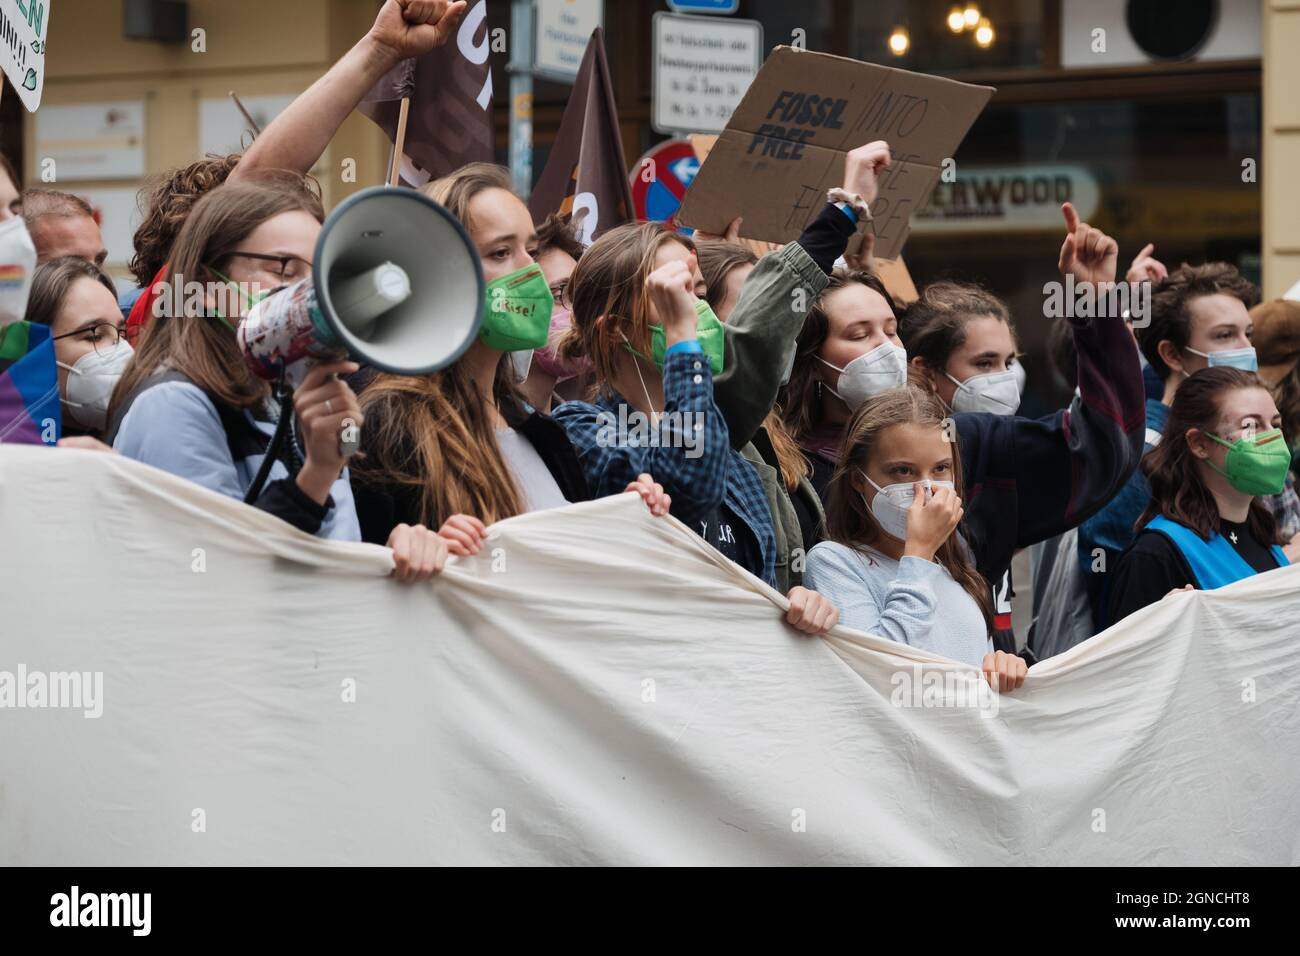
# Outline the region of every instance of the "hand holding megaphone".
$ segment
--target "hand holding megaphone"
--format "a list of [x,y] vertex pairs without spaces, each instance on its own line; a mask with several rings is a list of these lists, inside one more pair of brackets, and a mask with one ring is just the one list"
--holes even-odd
[[[336,453],[320,460],[346,459],[359,448],[360,414],[346,415],[347,409],[356,407],[356,397],[350,388],[333,374],[323,375],[320,370],[327,368],[347,375],[360,369],[357,363],[349,361],[347,351],[324,324],[312,279],[306,279],[265,297],[255,304],[236,331],[236,339],[248,365],[258,376],[272,382],[282,380],[294,391],[294,405],[305,432],[310,432],[304,409],[311,409],[314,421],[325,418],[339,422],[332,436]],[[310,442],[313,436],[305,433],[304,440]],[[327,385],[328,390],[313,394]]]
[[340,437],[350,426],[359,430],[364,421],[357,397],[347,383],[337,376],[350,374],[359,370],[359,365],[350,361],[320,363],[311,368],[293,394],[293,407],[301,426],[306,460],[299,475],[306,492],[317,498],[306,486],[308,482],[323,493],[316,499],[323,502],[355,447],[349,451]]

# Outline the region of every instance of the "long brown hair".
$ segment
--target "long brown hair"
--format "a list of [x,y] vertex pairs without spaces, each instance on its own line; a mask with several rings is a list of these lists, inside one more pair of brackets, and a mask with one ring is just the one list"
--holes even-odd
[[563,359],[572,360],[587,356],[591,359],[599,386],[605,389],[614,377],[625,342],[641,354],[648,354],[650,347],[650,310],[646,280],[655,267],[657,252],[668,242],[677,242],[694,252],[693,241],[657,222],[622,225],[606,232],[589,247],[578,261],[568,285],[568,298],[571,304],[572,325],[559,341],[557,350]]
[[829,335],[830,323],[826,308],[827,299],[832,293],[857,283],[873,290],[882,296],[896,316],[898,311],[896,303],[880,279],[872,273],[836,271],[812,306],[796,341],[796,356],[789,382],[782,394],[779,402],[788,431],[795,442],[801,444],[822,425],[822,409],[818,353]]
[[[466,512],[488,524],[523,512],[524,500],[499,449],[485,401],[461,360],[437,373],[412,377],[380,372],[360,394],[361,407],[366,416],[366,467],[357,471],[356,480],[364,481],[367,471],[382,481],[417,490],[421,523],[436,529],[453,514]],[[469,230],[469,205],[478,194],[493,188],[510,190],[510,176],[504,168],[489,163],[471,163],[423,187],[421,191],[446,207]],[[523,402],[512,381],[508,362],[500,361],[496,369],[492,392],[498,407]]]
[[[718,240],[703,240],[696,243],[699,268],[707,289],[706,300],[717,314],[725,294],[727,276],[737,268],[757,265],[758,257],[750,248],[739,244]],[[801,478],[811,473],[811,465],[785,426],[779,406],[769,411],[763,423],[776,456],[781,479],[789,491],[794,491],[799,485]]]
[[[302,211],[323,222],[323,211],[318,197],[309,189],[305,178],[291,173],[265,173],[254,179],[220,185],[196,202],[169,255],[171,291],[166,300],[188,302],[186,283],[224,282],[213,270],[227,271],[230,255],[258,226],[283,213]],[[260,408],[270,393],[269,385],[251,373],[229,328],[223,320],[203,315],[188,315],[183,308],[180,315],[154,315],[136,342],[135,352],[114,392],[109,419],[129,394],[164,365],[185,375],[214,401],[238,408]]]
[[[948,413],[937,395],[925,388],[911,384],[870,396],[855,412],[847,425],[843,453],[828,486],[826,513],[828,538],[859,553],[868,547],[879,548],[884,532],[868,508],[863,495],[852,483],[855,473],[866,473],[870,458],[884,430],[897,425],[913,424],[945,430]],[[936,553],[936,558],[954,580],[975,600],[981,611],[988,631],[993,631],[993,612],[989,586],[976,570],[959,535],[954,531]],[[959,496],[963,490],[962,463],[955,432],[949,428],[953,465],[953,482]]]
[[[1186,434],[1192,428],[1212,433],[1216,430],[1224,397],[1231,391],[1251,388],[1268,389],[1255,373],[1232,367],[1216,366],[1198,371],[1181,383],[1175,394],[1160,443],[1143,459],[1142,466],[1151,487],[1151,499],[1134,528],[1139,530],[1158,514],[1191,529],[1206,541],[1219,529],[1221,519],[1215,499],[1203,481]],[[1281,544],[1275,520],[1269,507],[1257,496],[1250,503],[1247,522],[1251,533],[1259,542]]]
[[[368,466],[386,482],[415,489],[419,496],[420,523],[435,529],[455,513],[473,514],[487,524],[522,513],[524,500],[496,443],[495,430],[482,395],[461,361],[429,376],[377,375],[359,397],[365,420]],[[498,364],[493,390],[499,403],[516,394],[509,377],[508,362]]]

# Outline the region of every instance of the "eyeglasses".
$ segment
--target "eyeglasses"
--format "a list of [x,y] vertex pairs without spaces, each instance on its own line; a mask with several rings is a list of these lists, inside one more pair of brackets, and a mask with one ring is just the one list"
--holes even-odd
[[120,324],[115,324],[108,322],[102,322],[67,333],[53,337],[52,341],[68,338],[75,337],[80,341],[89,341],[96,352],[104,355],[111,354],[120,341],[124,333],[124,327]]
[[248,252],[237,251],[227,254],[231,257],[239,257],[275,264],[267,267],[270,273],[280,278],[293,279],[311,274],[313,268],[312,263],[300,257],[289,255],[280,256]]

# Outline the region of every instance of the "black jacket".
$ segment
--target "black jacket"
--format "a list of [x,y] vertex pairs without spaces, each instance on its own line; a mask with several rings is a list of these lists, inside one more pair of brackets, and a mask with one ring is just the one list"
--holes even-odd
[[[376,410],[368,410],[366,423],[362,430],[362,455],[350,462],[353,492],[363,541],[384,544],[394,526],[404,523],[410,525],[422,524],[419,489],[408,485],[398,485],[383,476],[383,466],[374,447],[368,444],[366,436],[375,434]],[[576,454],[562,426],[545,414],[510,400],[502,400],[500,410],[507,423],[531,444],[550,472],[566,500],[573,502],[589,500],[591,495]],[[407,445],[395,451],[402,459],[409,460],[414,450]],[[441,480],[441,476],[428,476],[430,481]]]

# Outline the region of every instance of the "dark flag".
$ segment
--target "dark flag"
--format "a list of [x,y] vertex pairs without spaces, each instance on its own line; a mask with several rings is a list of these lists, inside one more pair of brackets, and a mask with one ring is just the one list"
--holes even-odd
[[611,81],[605,53],[603,28],[597,28],[589,41],[546,166],[531,196],[529,207],[535,223],[556,212],[575,223],[582,243],[587,245],[608,229],[633,220],[633,205]]
[[495,135],[491,108],[492,82],[489,55],[490,40],[486,0],[473,0],[464,15],[454,40],[419,57],[402,61],[380,80],[363,100],[358,109],[379,125],[392,141],[396,138],[401,99],[411,97],[401,173],[405,185],[416,187],[474,161],[492,162],[495,158]]

